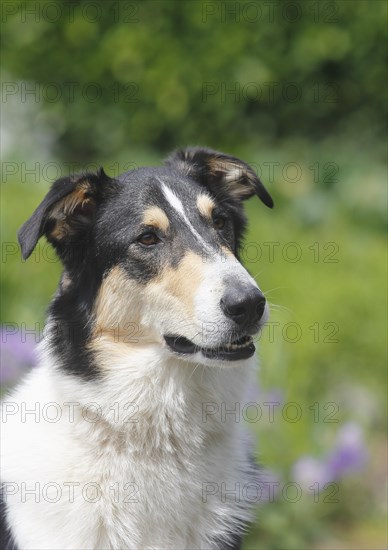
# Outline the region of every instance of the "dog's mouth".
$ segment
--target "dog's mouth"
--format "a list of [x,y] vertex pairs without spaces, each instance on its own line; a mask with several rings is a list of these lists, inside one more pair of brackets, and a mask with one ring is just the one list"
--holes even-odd
[[181,336],[163,336],[169,348],[173,351],[180,354],[190,355],[200,351],[206,358],[230,361],[246,359],[252,356],[255,352],[255,348],[252,337],[248,335],[245,335],[230,343],[220,346],[209,348],[204,348],[195,344],[186,338]]

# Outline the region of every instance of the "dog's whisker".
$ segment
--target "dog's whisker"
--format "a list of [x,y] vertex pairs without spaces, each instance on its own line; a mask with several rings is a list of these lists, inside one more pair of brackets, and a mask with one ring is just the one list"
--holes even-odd
[[293,314],[293,311],[289,308],[280,304],[276,304],[268,301],[269,302],[267,302],[270,307],[271,310],[282,311],[284,311],[288,313]]
[[254,275],[252,275],[252,277],[256,282],[256,278],[263,273],[264,270],[263,269],[261,270]]
[[198,367],[202,364],[198,363],[195,366],[195,367],[190,375],[188,379],[188,381],[190,381]]
[[269,289],[265,291],[263,291],[263,294],[266,296],[275,291],[280,289],[284,289],[288,287],[280,286],[279,287],[275,287],[271,289]]

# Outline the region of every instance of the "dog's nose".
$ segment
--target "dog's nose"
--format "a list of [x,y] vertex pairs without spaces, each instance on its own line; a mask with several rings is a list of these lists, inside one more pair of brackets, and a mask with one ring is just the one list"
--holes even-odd
[[266,301],[260,290],[255,287],[248,288],[250,289],[232,288],[227,290],[221,299],[220,304],[225,315],[241,326],[252,324],[259,321],[263,315],[265,309]]

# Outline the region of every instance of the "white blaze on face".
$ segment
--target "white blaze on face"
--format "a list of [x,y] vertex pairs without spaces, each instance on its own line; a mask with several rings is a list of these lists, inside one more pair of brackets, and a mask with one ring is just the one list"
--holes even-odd
[[165,197],[169,203],[180,216],[197,240],[203,247],[205,252],[209,252],[213,250],[211,246],[205,241],[192,224],[186,214],[182,203],[178,196],[170,189],[160,180],[162,186],[162,190]]

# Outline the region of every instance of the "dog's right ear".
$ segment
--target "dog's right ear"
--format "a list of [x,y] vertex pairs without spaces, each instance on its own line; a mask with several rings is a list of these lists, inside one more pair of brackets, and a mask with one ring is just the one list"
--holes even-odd
[[94,219],[97,208],[114,184],[113,180],[105,174],[101,167],[97,174],[87,174],[60,178],[54,183],[46,196],[31,216],[19,230],[18,237],[23,259],[27,259],[32,252],[41,236],[45,235],[59,252],[69,244],[82,242]]
[[244,200],[257,195],[264,204],[269,208],[273,208],[274,204],[272,198],[257,175],[251,167],[240,159],[230,155],[204,147],[188,147],[174,152],[166,159],[165,163],[168,167],[177,169],[206,187],[217,196],[221,190],[238,200]]

